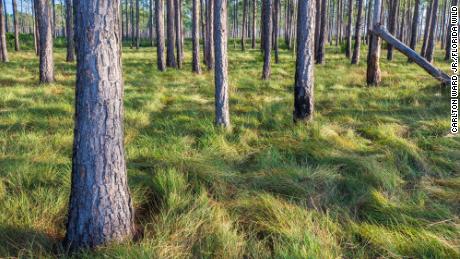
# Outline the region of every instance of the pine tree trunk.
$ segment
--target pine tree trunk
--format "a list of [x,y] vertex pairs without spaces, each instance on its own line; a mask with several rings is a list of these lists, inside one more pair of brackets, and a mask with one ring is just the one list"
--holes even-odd
[[131,30],[131,47],[132,49],[135,45],[135,29],[134,12],[134,4],[133,0],[130,0],[130,8]]
[[174,25],[175,23],[176,43],[176,60],[177,68],[182,68],[182,59],[183,61],[182,52],[182,40],[181,15],[181,11],[180,4],[181,4],[180,0],[172,0],[176,2],[174,3],[175,9],[175,18]]
[[275,57],[275,63],[278,64],[279,62],[279,47],[278,43],[279,33],[278,27],[279,29],[279,14],[280,0],[274,0],[274,15],[273,20],[274,18],[273,25],[273,29],[274,35],[273,42],[273,46]]
[[149,20],[148,24],[149,28],[149,34],[150,44],[153,48],[154,44],[155,46],[154,41],[154,19],[153,15],[154,13],[153,8],[154,10],[154,5],[153,1],[155,0],[149,0]]
[[200,12],[201,30],[201,36],[203,43],[203,62],[206,66],[206,60],[207,44],[206,34],[205,13],[205,8],[206,8],[205,4],[205,0],[200,0]]
[[49,0],[37,0],[37,11],[39,34],[39,49],[40,71],[40,83],[50,83],[54,82],[54,72],[53,49],[53,39],[51,19],[51,12]]
[[52,24],[51,22],[52,26],[52,32],[53,38],[56,37],[56,15],[55,0],[52,0]]
[[414,50],[415,50],[417,41],[417,31],[419,24],[418,25],[419,20],[420,8],[420,0],[415,0],[414,12],[413,15],[412,22],[411,31],[410,48]]
[[206,16],[207,22],[206,21],[207,29],[206,27],[207,34],[207,38],[206,36],[207,44],[206,42],[207,47],[206,52],[206,63],[208,70],[212,70],[214,67],[214,4],[215,0],[207,0],[206,10],[207,18]]
[[319,33],[318,45],[316,61],[317,64],[324,64],[325,62],[325,45],[327,34],[327,0],[320,0],[322,1],[321,6],[321,27]]
[[[75,2],[76,19],[77,75],[74,141],[72,167],[72,180],[66,237],[65,242],[70,250],[76,250],[80,248],[91,248],[101,245],[121,242],[129,239],[133,236],[134,228],[133,220],[134,213],[127,181],[123,133],[123,83],[122,76],[119,10],[119,0],[106,2],[102,1],[79,0]],[[96,38],[104,38],[104,40],[92,40]]]
[[74,39],[74,35],[73,20],[74,22],[73,15],[73,4],[72,0],[66,0],[66,24],[67,44],[67,54],[66,61],[69,62],[73,62],[74,60],[74,50],[75,48],[74,43],[75,45]]
[[249,0],[243,0],[243,19],[242,23],[243,23],[242,29],[241,42],[241,47],[242,51],[245,51],[245,47],[246,33],[247,33],[246,30],[247,27],[246,26],[248,13],[247,12],[247,1]]
[[366,25],[367,23],[366,40],[366,44],[369,44],[370,40],[370,30],[372,14],[372,0],[368,0],[367,20]]
[[166,69],[165,59],[164,54],[165,45],[164,32],[164,4],[163,0],[155,0],[155,9],[156,15],[155,13],[156,21],[156,32],[157,38],[156,36],[157,48],[157,67],[159,71],[165,71]]
[[355,38],[354,49],[351,62],[353,64],[358,64],[360,60],[360,52],[361,38],[362,24],[363,0],[357,0],[357,6],[358,10],[356,23],[355,32]]
[[15,51],[19,51],[20,50],[19,37],[19,27],[17,9],[17,2],[16,0],[12,0],[13,10],[13,18],[15,37]]
[[[391,3],[391,8],[389,11],[389,19],[388,23],[389,25],[389,33],[393,35],[396,35],[396,23],[398,16],[398,10],[399,0],[392,0]],[[388,45],[387,54],[387,59],[389,60],[393,60],[393,47],[392,45]]]
[[3,6],[3,2],[0,0],[0,61],[3,62],[7,62],[9,61],[8,57],[7,46],[6,38],[5,27],[6,16],[4,16],[4,12],[3,12],[6,8],[7,7]]
[[199,56],[200,56],[200,52],[199,48],[200,46],[199,23],[199,13],[200,5],[199,0],[193,0],[192,7],[192,42],[193,48],[192,67],[192,71],[198,74],[202,73],[201,72]]
[[[321,27],[321,4],[322,0],[316,0],[315,5],[316,10],[315,15],[315,40],[314,38],[315,44],[314,43],[315,60],[316,60],[319,47],[319,38]],[[353,0],[348,0],[351,1]]]
[[252,8],[252,28],[251,32],[252,36],[252,42],[251,46],[253,49],[256,48],[256,20],[257,8],[257,0],[252,0],[253,5]]
[[169,67],[175,68],[177,67],[175,55],[175,44],[176,40],[175,29],[175,19],[174,0],[167,0],[166,2],[167,12],[166,16],[167,22],[167,46],[166,61],[166,65]]
[[426,54],[426,58],[431,64],[433,61],[434,57],[434,53],[436,41],[436,35],[437,17],[438,5],[439,1],[437,0],[433,0],[432,13],[431,17],[430,30],[427,45]]
[[[349,58],[351,57],[352,39],[352,29],[353,11],[353,0],[348,0],[348,15],[347,34],[347,39],[345,53],[346,57]],[[321,0],[316,0],[319,1]]]
[[262,10],[263,20],[263,29],[262,36],[263,40],[264,60],[263,70],[262,75],[262,80],[266,80],[270,78],[271,70],[271,63],[272,29],[272,0],[262,0],[262,6],[263,12]]
[[32,0],[33,8],[33,13],[34,19],[33,24],[34,22],[34,44],[35,52],[36,56],[39,56],[39,34],[38,23],[37,10],[37,6],[36,2],[39,0]]
[[299,1],[298,8],[297,33],[297,46],[296,67],[294,93],[294,107],[293,118],[294,122],[307,121],[312,120],[314,109],[314,56],[315,16],[315,0],[306,0],[302,1]]
[[[381,41],[378,36],[372,34],[370,38],[369,50],[367,62],[367,85],[372,86],[378,86],[381,81],[381,74],[379,61],[380,59],[380,49]],[[373,15],[372,30],[380,25],[381,13],[382,4],[381,0],[374,0],[373,8]]]
[[135,36],[136,40],[136,49],[139,49],[140,45],[140,12],[140,5],[139,0],[136,0],[136,32]]
[[215,62],[215,112],[216,118],[215,122],[217,126],[225,128],[230,128],[229,101],[229,96],[228,89],[229,91],[228,68],[227,45],[227,0],[215,0],[214,5],[214,24]]
[[429,33],[431,23],[432,9],[432,5],[433,2],[430,3],[427,3],[427,6],[425,18],[426,19],[424,33],[422,47],[421,51],[421,55],[422,57],[426,57],[426,51],[428,43]]

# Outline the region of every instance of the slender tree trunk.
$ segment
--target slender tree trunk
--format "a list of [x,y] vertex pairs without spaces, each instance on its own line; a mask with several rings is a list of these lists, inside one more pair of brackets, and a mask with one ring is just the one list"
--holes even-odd
[[427,6],[425,18],[426,19],[424,33],[422,47],[421,52],[421,56],[426,57],[426,51],[428,43],[429,33],[431,23],[432,11],[432,6],[433,0],[431,3],[427,3]]
[[164,34],[164,4],[163,0],[155,0],[155,7],[156,15],[155,13],[156,21],[156,32],[157,38],[156,36],[157,46],[157,64],[158,70],[162,71],[166,71],[166,66],[164,54],[165,43]]
[[34,19],[33,23],[34,27],[34,42],[35,52],[36,56],[39,56],[39,33],[38,24],[37,7],[36,0],[32,0],[33,8],[33,13]]
[[314,109],[314,55],[315,15],[315,0],[306,0],[302,1],[299,1],[298,8],[297,33],[297,45],[296,68],[294,94],[294,107],[293,118],[294,122],[307,121],[312,120]]
[[360,49],[361,41],[362,21],[363,1],[364,0],[357,0],[357,6],[358,10],[356,23],[355,32],[355,38],[354,49],[351,63],[354,64],[358,64],[360,60]]
[[206,27],[207,33],[207,44],[206,55],[206,63],[208,70],[212,70],[214,67],[214,4],[215,0],[207,0],[206,12],[207,14],[207,23],[206,21],[207,29]]
[[[134,231],[132,202],[128,188],[123,135],[123,81],[122,76],[120,31],[119,0],[108,1],[79,0],[75,2],[76,15],[77,77],[76,92],[74,141],[72,167],[72,182],[65,244],[72,250],[125,241],[132,237]],[[95,38],[104,38],[104,40],[92,40]]]
[[12,0],[13,12],[13,19],[15,35],[15,51],[19,51],[20,50],[19,35],[19,26],[17,10],[17,2],[16,0]]
[[192,71],[198,74],[202,73],[201,72],[199,56],[200,58],[200,52],[199,47],[200,49],[199,22],[199,16],[200,4],[199,0],[193,0],[192,7],[192,42],[193,48],[192,67]]
[[247,15],[248,17],[247,10],[247,1],[249,0],[243,0],[243,19],[242,23],[243,23],[242,29],[241,42],[241,47],[242,51],[245,51],[245,47],[246,35],[246,29]]
[[[353,11],[353,0],[348,0],[348,15],[347,34],[347,39],[345,53],[346,57],[349,58],[351,57],[352,39],[352,29]],[[321,0],[316,0],[319,1]]]
[[149,19],[148,23],[149,29],[149,35],[150,45],[152,46],[156,45],[154,43],[154,16],[153,18],[154,10],[154,0],[149,0]]
[[[3,3],[4,7],[3,10],[5,27],[5,32],[8,33],[9,31],[9,25],[8,18],[7,9],[6,0],[3,0]],[[1,2],[2,0],[0,0]]]
[[175,43],[176,39],[175,32],[175,24],[174,26],[175,21],[174,0],[167,0],[166,2],[167,12],[166,16],[167,22],[167,45],[166,66],[175,68],[177,67],[175,55]]
[[274,15],[273,20],[274,18],[273,27],[274,36],[273,41],[273,46],[275,57],[275,63],[278,64],[279,62],[279,47],[278,43],[279,33],[278,27],[279,29],[279,16],[280,10],[279,12],[280,4],[280,0],[274,0]]
[[[322,0],[316,0],[315,3],[316,12],[315,13],[315,40],[314,38],[315,44],[314,43],[315,61],[317,57],[317,53],[319,49],[319,38],[321,27],[321,4]],[[348,0],[351,1],[353,0]]]
[[73,62],[74,60],[74,48],[75,50],[74,41],[74,35],[73,20],[74,22],[73,15],[73,5],[72,0],[66,0],[66,24],[67,44],[67,54],[66,61],[69,62]]
[[419,20],[420,2],[420,0],[415,0],[415,3],[413,16],[412,21],[411,31],[410,48],[414,50],[415,50],[417,41],[417,32],[419,24],[418,25]]
[[136,0],[136,31],[135,35],[136,41],[136,49],[139,49],[140,45],[140,11],[140,5],[139,0]]
[[[449,24],[447,33],[446,48],[445,56],[445,60],[448,61],[451,59],[451,34],[452,26],[450,22],[450,18],[451,14],[450,14],[449,19]],[[451,6],[457,6],[458,4],[458,0],[451,0]],[[450,10],[450,8],[448,9]],[[450,13],[450,11],[448,12]]]
[[135,29],[134,12],[134,4],[133,0],[130,0],[130,8],[131,30],[131,48],[133,48],[135,44]]
[[320,0],[322,1],[321,6],[321,26],[319,34],[319,39],[317,53],[316,63],[319,64],[324,64],[325,62],[325,43],[327,35],[327,0]]
[[175,23],[176,43],[176,60],[177,68],[182,68],[182,59],[183,61],[182,52],[182,40],[181,15],[181,11],[180,4],[181,4],[180,0],[173,0],[176,2],[174,3],[175,9],[175,19],[174,23]]
[[426,53],[426,58],[431,64],[433,61],[434,57],[434,53],[436,41],[436,33],[437,19],[438,5],[439,1],[437,0],[433,0],[432,13],[431,18],[430,29],[427,46]]
[[271,70],[271,62],[272,28],[272,0],[263,0],[262,4],[263,24],[263,33],[262,35],[263,39],[264,61],[262,76],[262,80],[266,80],[270,78]]
[[55,0],[52,0],[52,10],[51,8],[52,14],[52,23],[51,21],[52,28],[52,32],[53,38],[56,37],[56,13],[55,4]]
[[3,6],[4,3],[0,0],[0,61],[3,62],[7,62],[9,61],[8,56],[7,45],[5,31],[5,26],[6,16],[2,15],[5,13],[3,11],[5,10],[6,6]]
[[207,45],[206,32],[205,27],[206,29],[205,18],[205,10],[207,10],[203,8],[206,8],[205,4],[205,0],[200,0],[200,12],[201,30],[201,36],[203,43],[203,62],[206,66],[206,59]]
[[[396,23],[398,16],[398,10],[399,0],[392,0],[391,2],[391,6],[389,12],[389,22],[388,20],[389,28],[389,33],[393,34],[391,35],[396,35]],[[389,60],[393,60],[393,47],[392,45],[388,45],[387,54],[387,59]]]
[[39,49],[40,71],[40,83],[50,83],[54,82],[54,71],[53,48],[53,39],[51,19],[51,12],[49,0],[36,0],[39,33]]
[[229,86],[228,73],[227,40],[227,0],[215,0],[214,7],[214,24],[215,60],[215,115],[216,117],[215,122],[217,126],[225,128],[230,128],[229,101],[229,95],[228,90]]
[[129,35],[129,15],[128,0],[125,0],[125,39],[128,39]]
[[252,42],[251,46],[253,49],[256,48],[256,23],[257,17],[256,19],[257,11],[257,0],[252,0],[253,5],[252,8],[252,32],[251,30],[252,38]]
[[[380,59],[380,48],[381,42],[379,37],[373,34],[372,33],[370,40],[368,57],[367,62],[367,85],[372,86],[378,86],[381,81],[381,74],[379,61]],[[380,26],[382,4],[381,0],[374,0],[373,8],[373,15],[372,30]]]
[[441,32],[440,36],[441,40],[441,49],[442,49],[447,46],[445,40],[448,38],[446,37],[447,31],[446,20],[448,19],[447,15],[448,3],[450,1],[446,0],[444,2],[444,6],[442,18],[441,21],[443,21],[439,23],[440,25]]

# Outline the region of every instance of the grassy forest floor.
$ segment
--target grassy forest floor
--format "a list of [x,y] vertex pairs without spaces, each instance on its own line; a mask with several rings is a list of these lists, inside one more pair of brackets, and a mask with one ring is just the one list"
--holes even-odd
[[[383,86],[371,89],[365,85],[365,49],[360,66],[353,66],[336,47],[327,47],[326,65],[316,66],[315,95],[316,111],[314,121],[306,126],[292,124],[294,61],[291,51],[281,50],[281,64],[273,64],[271,81],[261,82],[262,58],[258,50],[241,51],[229,43],[230,105],[233,131],[225,133],[213,127],[214,90],[212,72],[195,75],[191,73],[191,53],[187,47],[184,70],[157,71],[155,50],[151,48],[136,50],[125,48],[123,56],[125,87],[125,133],[129,180],[137,215],[136,224],[143,236],[131,243],[82,252],[80,257],[180,258],[301,258],[374,257],[460,258],[460,138],[450,135],[449,91],[399,53],[391,63],[382,57]],[[56,48],[55,53],[57,82],[49,86],[38,86],[38,61],[32,51],[10,53],[10,63],[0,65],[0,257],[55,257],[65,254],[59,244],[64,234],[70,183],[74,106],[75,64],[65,63],[65,48]],[[435,64],[448,71],[448,63],[443,61],[439,50]]]

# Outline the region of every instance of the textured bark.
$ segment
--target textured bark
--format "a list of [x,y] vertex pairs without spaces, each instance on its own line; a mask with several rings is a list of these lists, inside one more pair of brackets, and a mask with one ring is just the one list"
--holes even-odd
[[421,52],[421,56],[425,57],[426,55],[426,51],[428,43],[429,33],[431,23],[432,7],[431,9],[433,1],[430,5],[430,3],[427,3],[428,6],[427,6],[425,18],[425,26],[423,40]]
[[163,0],[155,0],[156,24],[156,32],[157,38],[156,36],[157,48],[157,64],[158,70],[163,71],[167,70],[166,69],[165,57],[164,52],[165,47],[164,30],[164,4]]
[[428,39],[426,53],[425,57],[429,62],[433,62],[434,52],[436,41],[436,33],[437,19],[438,5],[439,1],[437,0],[433,0],[432,13]]
[[319,33],[318,46],[316,58],[316,63],[319,64],[324,64],[325,62],[325,47],[327,32],[327,0],[320,0],[322,1],[321,6],[321,27]]
[[75,48],[74,35],[73,20],[74,22],[73,15],[73,5],[72,0],[66,0],[66,24],[67,44],[67,54],[66,61],[69,62],[73,62],[74,60],[74,50]]
[[419,55],[412,49],[401,42],[393,36],[382,27],[378,27],[373,29],[373,33],[374,33],[386,41],[400,51],[410,59],[421,67],[427,72],[435,78],[440,81],[444,84],[449,85],[450,83],[450,76],[445,73],[441,70],[437,68],[430,64],[430,62]]
[[122,76],[119,10],[119,0],[111,1],[75,0],[76,14],[77,77],[76,92],[74,142],[72,166],[72,182],[65,243],[70,250],[120,242],[131,238],[134,232],[133,223],[134,214],[130,195],[128,187],[123,138],[123,83]]
[[372,14],[372,1],[370,0],[368,0],[367,15],[367,19],[366,24],[367,28],[366,33],[366,44],[369,44],[370,38],[370,30]]
[[262,34],[263,42],[264,58],[264,62],[262,76],[262,80],[266,80],[270,78],[271,70],[271,62],[272,28],[272,0],[262,0],[262,6],[263,12],[262,10],[263,20],[263,29]]
[[[449,18],[449,24],[447,34],[447,42],[445,56],[445,60],[448,61],[451,59],[451,30],[452,26],[450,23],[450,16]],[[458,4],[458,0],[452,0],[451,2],[451,6],[457,6]],[[450,8],[448,9],[450,10]],[[448,12],[450,13],[450,11]]]
[[298,8],[297,33],[297,48],[296,67],[294,93],[294,107],[293,118],[294,122],[310,120],[313,116],[314,106],[314,53],[315,17],[315,0],[307,0],[303,1],[299,1]]
[[248,13],[247,10],[247,1],[249,0],[243,0],[243,19],[242,23],[243,23],[242,29],[241,42],[241,47],[242,51],[245,51],[245,46],[246,36],[247,30],[246,32],[247,27],[246,26]]
[[206,43],[207,49],[206,47],[205,57],[206,63],[208,70],[212,70],[214,67],[214,4],[215,0],[205,0],[207,1],[206,10],[206,33],[207,31]]
[[[398,10],[399,0],[392,0],[389,12],[389,22],[388,20],[389,28],[389,33],[393,34],[391,35],[396,35],[396,23],[398,16]],[[388,45],[387,54],[387,58],[388,60],[392,60],[393,58],[393,47],[392,45]]]
[[256,48],[256,20],[257,8],[257,0],[252,0],[253,5],[252,6],[252,28],[251,33],[252,39],[251,46],[253,49]]
[[175,40],[176,42],[175,33],[175,21],[174,0],[167,0],[166,2],[167,12],[166,16],[167,22],[167,43],[166,64],[169,68],[170,67],[176,68],[177,66],[175,56]]
[[415,50],[416,45],[417,41],[417,34],[418,25],[420,10],[420,0],[415,0],[415,4],[414,9],[412,21],[411,30],[410,48],[414,50]]
[[361,38],[362,24],[363,0],[357,0],[357,6],[358,10],[356,23],[355,32],[355,40],[353,53],[351,63],[354,64],[358,64],[360,60],[360,52]]
[[215,60],[215,122],[218,127],[230,128],[229,102],[228,87],[229,89],[228,70],[227,45],[227,0],[214,0],[214,24]]
[[175,18],[174,25],[175,23],[176,43],[176,60],[177,68],[182,68],[182,63],[183,59],[182,54],[183,54],[182,49],[182,38],[181,13],[181,7],[180,9],[181,1],[179,0],[173,0],[176,2],[174,3],[175,9]]
[[0,61],[3,62],[7,62],[9,61],[8,56],[6,39],[5,30],[5,25],[6,17],[4,17],[4,13],[3,11],[5,7],[3,6],[3,2],[0,0]]
[[200,46],[199,23],[199,14],[200,4],[199,0],[193,0],[192,9],[192,43],[193,47],[192,62],[192,71],[198,74],[202,73],[201,72],[199,56],[200,58],[200,49],[199,51]]
[[[351,57],[352,39],[352,29],[353,11],[353,0],[348,0],[348,15],[347,34],[347,40],[346,44],[345,53],[346,57],[349,58]],[[316,0],[318,1],[320,0]]]
[[51,12],[49,0],[36,0],[39,33],[39,49],[40,71],[40,83],[50,83],[54,82],[54,71],[53,48],[53,38],[51,22]]
[[279,33],[278,27],[279,29],[279,16],[280,10],[279,12],[280,4],[280,0],[274,0],[274,9],[273,14],[274,12],[273,23],[273,36],[274,34],[273,41],[273,46],[275,57],[275,63],[278,64],[279,62],[279,47],[278,43]]
[[[380,48],[381,42],[379,36],[371,35],[368,53],[367,66],[367,85],[372,86],[378,86],[381,81],[381,73],[379,61],[380,61]],[[373,8],[373,16],[372,29],[378,28],[380,26],[381,12],[382,4],[381,0],[374,0]]]
[[13,21],[15,36],[15,51],[19,51],[20,50],[19,35],[19,26],[18,19],[17,6],[17,2],[16,0],[12,0],[13,10]]

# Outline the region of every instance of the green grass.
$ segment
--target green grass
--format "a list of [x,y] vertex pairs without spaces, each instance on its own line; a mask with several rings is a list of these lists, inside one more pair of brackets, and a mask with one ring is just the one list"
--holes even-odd
[[[416,65],[407,63],[405,57],[397,52],[393,62],[382,59],[383,85],[372,89],[365,85],[365,61],[353,67],[335,47],[327,47],[326,65],[316,67],[315,95],[316,111],[314,121],[307,125],[292,125],[294,60],[291,51],[281,50],[281,64],[273,64],[271,81],[261,82],[262,58],[258,50],[239,51],[229,42],[230,101],[232,132],[223,132],[213,126],[213,72],[192,75],[188,45],[183,70],[157,71],[154,48],[124,49],[123,57],[125,88],[125,129],[129,182],[137,212],[136,225],[143,233],[140,239],[129,243],[81,252],[77,257],[160,258],[358,258],[460,258],[460,137],[449,135],[449,92]],[[0,257],[55,257],[65,255],[60,243],[64,235],[70,182],[75,74],[75,65],[65,63],[65,49],[57,48],[55,52],[57,82],[49,86],[38,85],[38,61],[31,50],[10,54],[11,62],[0,66]],[[448,66],[438,51],[436,64],[448,72]]]

